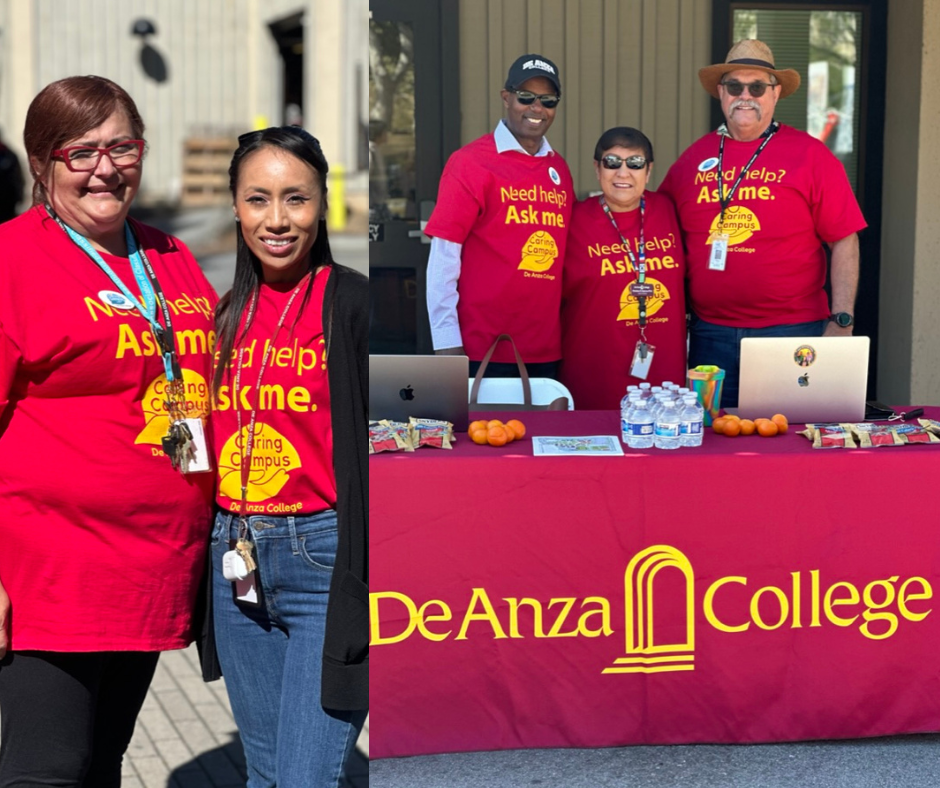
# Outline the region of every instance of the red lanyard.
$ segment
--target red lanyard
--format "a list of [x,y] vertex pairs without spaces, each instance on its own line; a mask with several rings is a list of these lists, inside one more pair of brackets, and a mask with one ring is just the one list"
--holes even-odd
[[[241,499],[239,538],[244,539],[247,535],[247,489],[250,473],[251,458],[254,442],[257,406],[251,408],[247,437],[242,437],[242,420],[241,409],[238,405],[238,392],[240,388],[244,347],[240,347],[238,353],[234,388],[232,394],[233,407],[235,407],[241,456],[240,463]],[[278,336],[296,296],[312,274],[307,273],[294,288],[281,315],[273,335],[266,348],[260,366],[255,389],[255,404],[260,394],[263,376],[273,348]],[[246,320],[246,326],[250,326],[259,298],[259,287],[253,294]]]

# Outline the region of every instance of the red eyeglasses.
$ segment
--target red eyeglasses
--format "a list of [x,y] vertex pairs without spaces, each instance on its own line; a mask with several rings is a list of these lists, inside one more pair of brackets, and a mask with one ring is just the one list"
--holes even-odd
[[72,146],[52,151],[52,156],[61,157],[68,169],[74,172],[83,172],[92,171],[96,169],[103,155],[107,156],[116,169],[124,169],[134,166],[141,160],[146,142],[142,140],[127,140],[102,148],[86,146]]

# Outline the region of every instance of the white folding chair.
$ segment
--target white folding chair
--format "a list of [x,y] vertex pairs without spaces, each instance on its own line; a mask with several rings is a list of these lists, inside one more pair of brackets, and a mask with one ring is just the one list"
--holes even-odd
[[[499,403],[507,403],[524,404],[524,398],[522,381],[520,377],[508,378],[488,378],[484,377],[481,382],[478,398],[478,404]],[[569,390],[562,384],[554,379],[541,377],[529,377],[533,405],[547,405],[559,397],[568,397],[568,410],[574,410],[573,398]],[[474,378],[468,378],[468,399],[472,389]]]

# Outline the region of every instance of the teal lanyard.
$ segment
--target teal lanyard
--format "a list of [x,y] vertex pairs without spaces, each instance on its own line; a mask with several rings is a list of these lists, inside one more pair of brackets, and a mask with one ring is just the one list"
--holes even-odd
[[[67,225],[47,206],[47,211],[56,221],[74,243],[81,248],[92,261],[110,278],[112,282],[149,323],[159,346],[168,382],[183,379],[176,352],[170,314],[166,299],[147,256],[139,247],[129,222],[125,221],[124,228],[130,264],[145,304],[140,302],[86,238]],[[159,300],[165,323],[166,329],[157,321],[156,306]]]

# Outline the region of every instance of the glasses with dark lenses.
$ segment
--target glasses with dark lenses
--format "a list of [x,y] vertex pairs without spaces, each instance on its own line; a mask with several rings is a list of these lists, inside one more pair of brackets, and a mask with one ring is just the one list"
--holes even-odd
[[746,87],[750,96],[756,98],[762,97],[767,89],[775,86],[765,82],[757,81],[750,83],[745,83],[735,80],[729,80],[721,83],[729,94],[734,97],[740,97]]
[[141,159],[145,144],[145,140],[126,140],[110,146],[101,148],[87,146],[71,146],[53,151],[52,155],[62,158],[68,169],[74,172],[92,171],[96,169],[103,154],[108,157],[116,169],[124,169],[136,165]]
[[516,96],[519,103],[527,106],[533,104],[537,98],[542,106],[547,109],[551,109],[557,106],[560,101],[560,96],[552,94],[537,94],[527,91],[517,91],[512,91]]
[[623,158],[614,154],[608,154],[602,157],[601,162],[605,169],[613,170],[617,170],[625,163],[627,168],[633,170],[639,170],[644,169],[647,165],[647,159],[641,155],[634,155]]

